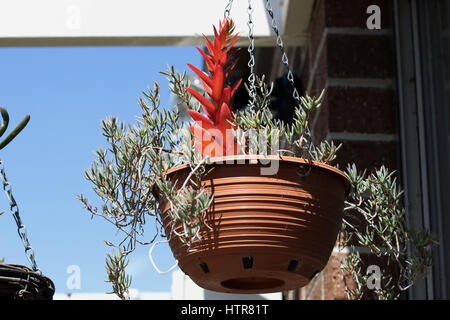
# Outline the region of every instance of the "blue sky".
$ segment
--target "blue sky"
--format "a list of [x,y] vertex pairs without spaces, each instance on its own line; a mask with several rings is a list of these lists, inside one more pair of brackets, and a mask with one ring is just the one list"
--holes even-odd
[[[105,256],[111,250],[102,241],[118,239],[113,225],[98,217],[92,218],[75,196],[81,193],[97,204],[101,204],[82,174],[88,168],[95,157],[93,153],[98,147],[106,145],[101,133],[100,121],[112,114],[127,123],[134,122],[140,111],[137,100],[147,88],[157,81],[161,88],[161,105],[171,108],[170,96],[165,76],[158,73],[166,70],[167,65],[173,65],[180,71],[187,70],[186,61],[201,67],[201,58],[196,48],[188,47],[64,47],[59,48],[0,48],[0,105],[6,107],[10,116],[10,125],[6,134],[20,122],[26,114],[32,115],[29,124],[13,142],[0,152],[7,176],[11,183],[14,197],[18,204],[22,219],[27,228],[29,240],[35,252],[37,264],[44,274],[54,281],[57,293],[105,292],[110,290],[110,285],[106,283]],[[147,256],[149,246],[137,250],[131,257],[129,271],[133,277],[133,287],[141,291],[170,291],[171,275],[159,275],[153,268]],[[29,265],[3,190],[0,195],[0,210],[5,212],[0,218],[0,257],[4,257],[6,262]],[[161,270],[167,269],[175,262],[166,244],[155,248],[154,257]],[[65,284],[70,274],[66,270],[72,265],[79,266],[81,273],[81,290],[69,290]],[[149,232],[148,239],[154,235]]]

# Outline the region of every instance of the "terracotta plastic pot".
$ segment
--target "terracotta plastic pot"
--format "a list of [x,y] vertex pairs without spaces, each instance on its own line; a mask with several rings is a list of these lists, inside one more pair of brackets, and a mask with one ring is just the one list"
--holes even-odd
[[[208,166],[214,166],[214,170],[201,182],[214,196],[214,201],[206,217],[206,222],[212,229],[202,226],[202,241],[194,243],[191,251],[175,236],[171,237],[169,244],[180,268],[198,285],[209,290],[231,293],[265,293],[289,290],[305,286],[327,263],[337,237],[342,221],[344,200],[350,189],[350,181],[344,173],[331,166],[298,158],[271,156],[235,156],[214,159]],[[187,165],[180,165],[169,170],[167,174],[170,179],[178,179],[180,186],[191,172]],[[163,223],[167,233],[172,222],[168,214],[170,204],[162,198],[160,204]],[[270,159],[273,167],[280,166],[274,175],[261,175],[261,169],[270,166],[261,163],[261,159]],[[309,167],[311,169],[308,176],[302,180],[298,172],[305,172]],[[217,163],[226,160],[234,160],[235,164]],[[181,225],[176,228],[181,232]]]

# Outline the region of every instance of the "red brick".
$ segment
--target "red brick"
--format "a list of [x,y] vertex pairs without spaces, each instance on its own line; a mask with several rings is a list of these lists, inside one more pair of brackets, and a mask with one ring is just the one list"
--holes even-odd
[[378,168],[383,165],[391,170],[397,169],[397,155],[398,147],[396,142],[368,141],[343,141],[335,140],[334,143],[337,144],[341,143],[343,144],[340,150],[338,151],[336,163],[342,169],[346,169],[348,164],[355,163],[358,169],[366,169],[371,170],[375,168]]
[[394,73],[393,54],[392,44],[390,36],[352,35],[329,34],[327,38],[328,75],[331,77],[342,78],[392,78]]
[[[347,295],[345,289],[345,284],[343,278],[343,271],[340,267],[341,263],[339,254],[333,253],[330,258],[327,265],[322,272],[324,284],[323,283],[324,291],[324,300],[347,300]],[[346,282],[349,284],[351,280],[347,274],[346,278]]]
[[395,92],[391,89],[365,88],[357,87],[328,87],[327,92],[329,108],[329,130],[332,132],[344,132],[377,133],[387,133],[391,134],[396,132],[396,127],[395,120],[396,116],[395,111]]

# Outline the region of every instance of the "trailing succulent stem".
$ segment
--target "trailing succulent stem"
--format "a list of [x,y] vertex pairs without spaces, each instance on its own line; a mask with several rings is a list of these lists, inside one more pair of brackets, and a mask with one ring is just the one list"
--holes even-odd
[[[401,204],[403,191],[397,182],[395,176],[395,171],[390,172],[383,166],[369,175],[364,171],[360,173],[354,164],[348,166],[347,172],[352,184],[352,192],[345,203],[345,211],[341,245],[350,246],[350,254],[343,260],[343,271],[352,277],[353,286],[346,286],[349,298],[358,299],[373,297],[379,299],[398,299],[401,292],[406,290],[421,278],[426,276],[432,264],[432,256],[431,247],[435,242],[427,231],[417,231],[408,226],[406,222],[405,211]],[[356,244],[360,248],[365,248],[379,259],[380,266],[379,270],[380,274],[367,274],[363,267],[367,268],[368,266],[355,247]],[[367,285],[370,280],[375,281],[375,285]]]
[[[0,142],[0,150],[2,149],[12,141],[25,127],[28,123],[30,118],[30,115],[26,115],[22,121]],[[9,124],[9,115],[7,111],[4,107],[0,107],[0,111],[3,121],[1,126],[0,127],[0,136],[2,136],[5,132],[6,131]]]
[[125,270],[129,262],[127,258],[127,253],[125,253],[119,249],[119,253],[117,255],[113,250],[112,254],[107,254],[106,263],[106,269],[108,277],[107,282],[111,282],[113,291],[108,293],[110,294],[115,293],[121,300],[129,299],[129,290],[131,283],[132,279],[130,275],[127,275]]

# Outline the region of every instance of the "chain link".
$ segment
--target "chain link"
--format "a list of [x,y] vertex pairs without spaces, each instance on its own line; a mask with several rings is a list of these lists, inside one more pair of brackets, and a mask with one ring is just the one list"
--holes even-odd
[[248,21],[247,23],[249,31],[248,34],[249,44],[248,51],[250,58],[248,64],[250,70],[250,74],[248,78],[249,88],[250,106],[253,106],[255,102],[256,87],[255,86],[255,77],[254,68],[255,64],[254,49],[255,49],[254,42],[254,37],[253,33],[254,25],[252,18],[254,9],[253,8],[250,0],[248,0]]
[[224,13],[224,19],[226,19],[230,17],[231,7],[232,9],[233,0],[229,0],[225,8]]
[[[302,104],[300,96],[294,82],[294,77],[290,67],[287,55],[285,51],[284,45],[275,20],[273,10],[271,5],[270,0],[266,0],[266,10],[269,15],[271,19],[271,25],[274,32],[276,36],[276,43],[279,48],[282,55],[281,60],[287,71],[287,79],[292,87],[293,91],[293,97],[297,105],[301,107]],[[312,138],[309,126],[305,126],[305,135],[307,146],[306,150],[308,151],[303,156],[308,158],[308,160],[312,158],[311,154],[314,148],[312,141]]]
[[37,272],[40,271],[37,265],[35,260],[34,251],[29,242],[25,225],[23,224],[19,214],[19,209],[15,200],[12,194],[12,189],[10,184],[6,176],[3,163],[0,158],[0,164],[1,168],[0,175],[3,185],[3,189],[10,204],[10,210],[16,223],[18,229],[17,230],[25,249],[25,254],[32,267],[33,271]]
[[266,9],[271,19],[271,25],[274,32],[277,38],[276,42],[281,52],[282,56],[281,60],[286,69],[288,73],[287,75],[287,79],[291,85],[293,89],[293,98],[295,99],[296,103],[300,105],[301,103],[300,97],[298,92],[295,86],[293,74],[290,67],[287,55],[285,51],[284,45],[275,20],[273,10],[269,0],[266,0]]
[[[253,106],[255,102],[256,88],[255,84],[256,76],[254,71],[255,67],[255,57],[254,53],[255,49],[254,38],[254,25],[252,17],[253,15],[254,9],[252,5],[252,0],[248,0],[248,7],[247,11],[248,15],[248,20],[247,25],[249,30],[248,35],[249,42],[248,51],[250,57],[248,62],[248,66],[250,69],[250,74],[248,78],[249,90],[250,106]],[[294,82],[294,77],[290,67],[288,59],[281,36],[278,29],[271,4],[270,0],[266,0],[265,8],[271,19],[271,26],[276,36],[276,43],[280,50],[282,55],[281,60],[287,71],[287,79],[293,90],[293,97],[297,105],[301,107],[302,105],[300,96]],[[311,131],[307,125],[305,128],[305,137],[307,145],[305,157],[310,159],[314,147],[312,141]],[[224,15],[224,19],[229,17],[233,0],[229,0],[229,1],[225,8]]]

